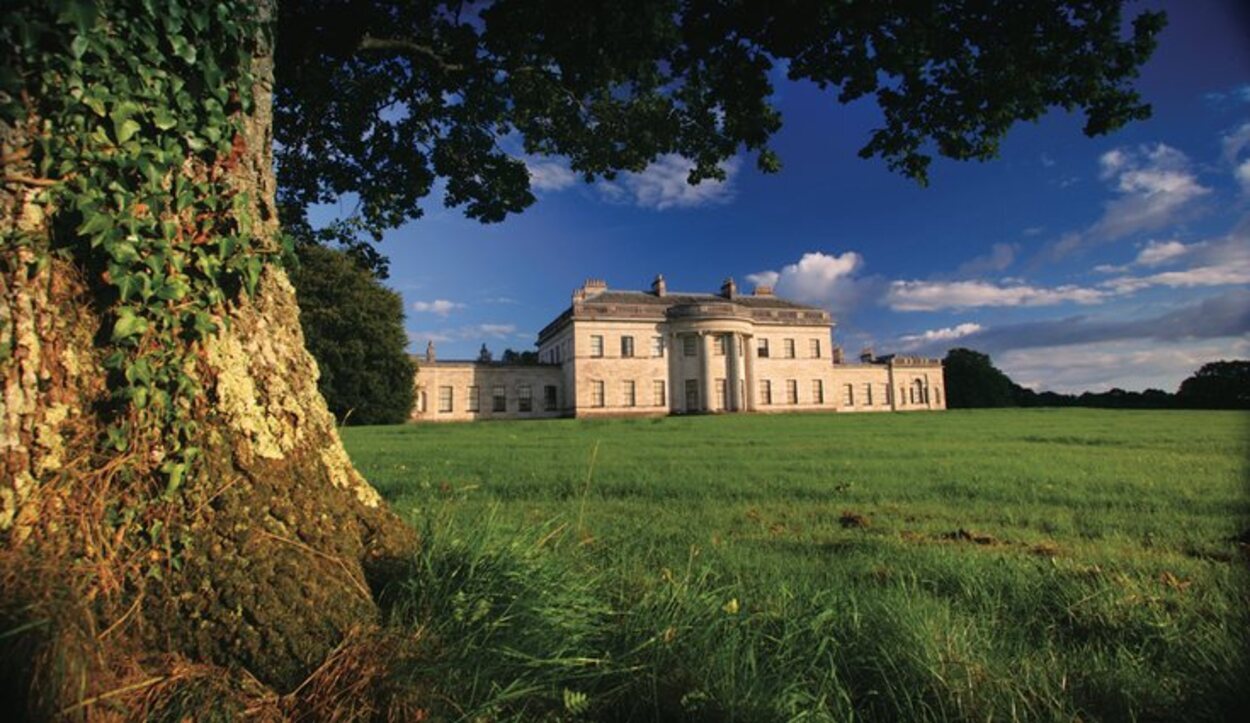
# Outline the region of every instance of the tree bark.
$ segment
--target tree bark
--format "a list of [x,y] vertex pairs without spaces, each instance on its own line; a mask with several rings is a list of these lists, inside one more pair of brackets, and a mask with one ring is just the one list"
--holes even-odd
[[[304,347],[293,290],[283,269],[271,265],[262,272],[255,294],[230,301],[217,334],[194,348],[207,403],[196,406],[201,463],[175,500],[151,500],[161,514],[159,531],[118,509],[126,469],[135,460],[101,454],[99,441],[107,422],[109,378],[102,366],[99,340],[109,337],[96,286],[103,282],[75,260],[42,252],[36,243],[6,248],[0,263],[0,587],[0,634],[21,622],[21,614],[53,616],[45,631],[75,630],[94,647],[78,681],[30,679],[31,671],[8,671],[8,687],[41,686],[40,698],[55,698],[53,708],[87,700],[111,679],[104,672],[121,664],[104,648],[127,651],[128,660],[154,660],[171,653],[207,663],[242,668],[281,693],[295,688],[352,629],[378,620],[373,591],[390,563],[406,555],[417,544],[412,530],[392,514],[348,459],[317,385],[317,366]],[[242,127],[243,160],[232,169],[231,183],[251,199],[254,232],[276,243],[271,144],[272,63],[263,37],[253,65],[255,102]],[[0,231],[47,241],[55,211],[40,203],[33,171],[20,160],[38,136],[33,118],[26,126],[1,126],[6,178],[0,193]],[[260,3],[264,18],[272,15],[271,3]]]

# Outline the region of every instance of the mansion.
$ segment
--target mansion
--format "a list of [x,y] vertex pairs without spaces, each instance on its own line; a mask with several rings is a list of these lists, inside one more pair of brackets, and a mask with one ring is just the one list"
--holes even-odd
[[726,281],[719,294],[669,293],[662,275],[656,278],[650,291],[611,291],[602,280],[589,280],[573,293],[571,306],[539,332],[536,364],[438,360],[431,341],[424,358],[417,358],[416,397],[412,419],[418,421],[796,411],[871,412],[945,409],[941,360],[893,355],[877,357],[867,350],[855,362],[847,362],[832,341],[833,322],[828,311],[778,298],[768,286],[759,286],[750,294],[740,294],[732,279]]

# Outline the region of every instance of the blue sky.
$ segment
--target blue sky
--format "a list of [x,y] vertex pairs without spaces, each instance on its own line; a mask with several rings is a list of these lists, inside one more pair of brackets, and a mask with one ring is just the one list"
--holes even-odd
[[834,339],[853,355],[861,349],[940,355],[954,345],[986,351],[1015,381],[1039,389],[1070,391],[1157,387],[1172,390],[1201,363],[1222,358],[1250,358],[1250,14],[1234,2],[1196,1],[1130,4],[1129,13],[1162,5],[1171,20],[1138,85],[1155,115],[1109,136],[1089,139],[1079,132],[1083,118],[1058,111],[1010,132],[999,159],[982,164],[935,160],[927,189],[886,170],[884,163],[855,156],[880,116],[869,101],[843,107],[808,84],[790,84],[778,75],[777,101],[786,121],[774,144],[786,165],[780,174],[760,175],[749,156],[729,164],[727,182],[686,186],[686,162],[673,156],[610,184],[583,184],[554,159],[529,159],[539,203],[497,225],[482,226],[430,198],[425,218],[387,234],[379,249],[391,259],[390,285],[403,295],[413,352],[435,339],[441,358],[472,357],[483,342],[495,351],[532,348],[537,331],[568,306],[570,293],[587,277],[605,278],[610,287],[642,289],[660,272],[674,291],[713,291],[730,275],[748,290],[754,281],[773,282],[781,295],[830,308],[839,324]]

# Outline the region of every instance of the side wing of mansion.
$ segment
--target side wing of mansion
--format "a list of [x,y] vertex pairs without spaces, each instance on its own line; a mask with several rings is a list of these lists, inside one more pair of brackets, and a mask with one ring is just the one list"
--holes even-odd
[[571,306],[538,333],[538,364],[437,360],[431,343],[424,358],[417,359],[415,421],[684,414],[689,413],[818,411],[859,412],[945,409],[941,360],[893,355],[877,357],[867,350],[856,362],[846,362],[831,340],[833,323],[828,311],[775,297],[770,287],[757,287],[752,295],[740,295],[732,279],[726,281],[719,294],[668,293],[663,276],[658,276],[649,292],[609,290],[605,282],[591,279],[573,293]]

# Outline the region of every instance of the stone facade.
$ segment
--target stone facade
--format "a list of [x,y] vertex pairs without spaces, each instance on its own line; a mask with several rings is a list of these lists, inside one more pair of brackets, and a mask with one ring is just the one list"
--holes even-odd
[[827,311],[777,298],[768,287],[757,287],[753,294],[740,295],[733,281],[728,279],[719,294],[668,293],[663,277],[657,277],[650,292],[609,290],[604,282],[591,279],[573,293],[572,305],[538,334],[538,365],[436,360],[432,343],[424,359],[418,359],[416,421],[446,421],[499,418],[579,417],[700,413],[822,411],[853,412],[938,410],[946,408],[940,360],[892,355],[878,357],[866,351],[856,363],[845,363],[832,341],[833,322]]

